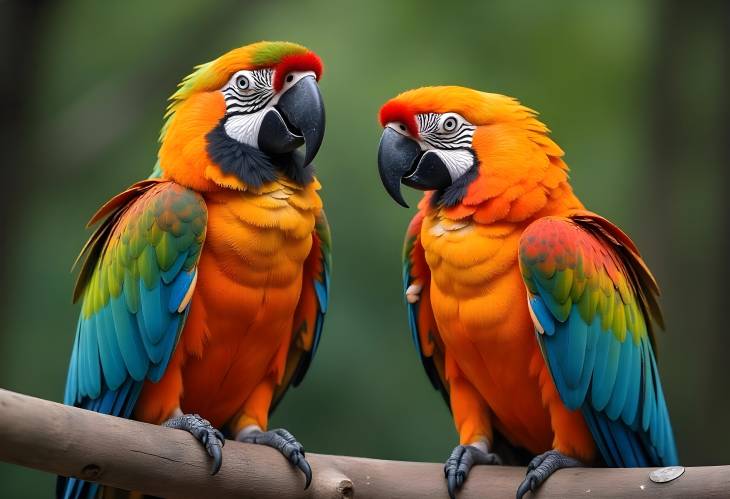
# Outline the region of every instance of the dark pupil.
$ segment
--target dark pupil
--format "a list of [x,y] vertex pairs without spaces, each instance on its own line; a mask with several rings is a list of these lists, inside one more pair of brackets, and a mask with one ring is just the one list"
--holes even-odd
[[237,86],[240,88],[244,89],[248,87],[248,80],[244,77],[239,77],[237,81]]
[[407,130],[406,129],[406,127],[405,126],[401,124],[400,126],[399,124],[399,128],[403,131]]
[[455,126],[455,120],[452,118],[451,118],[447,120],[446,121],[444,125],[445,129],[448,131],[452,130]]
[[291,74],[287,76],[286,81],[288,82],[292,82],[293,80],[293,74],[292,76]]

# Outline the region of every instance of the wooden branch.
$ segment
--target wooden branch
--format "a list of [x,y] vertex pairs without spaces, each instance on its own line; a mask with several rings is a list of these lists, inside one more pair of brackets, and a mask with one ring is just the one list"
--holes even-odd
[[[209,474],[210,462],[201,445],[185,432],[99,414],[0,389],[0,460],[56,474],[78,477],[125,489],[133,489],[157,496],[170,498],[227,497],[250,498],[392,498],[447,499],[447,495],[442,464],[390,461],[342,456],[306,454],[315,475],[310,489],[303,491],[304,477],[275,450],[261,446],[228,441],[224,448],[222,469],[215,477]],[[705,498],[730,496],[730,466],[688,468],[681,477],[669,483],[655,484],[648,477],[649,469],[574,469],[558,471],[534,497],[539,498],[573,498],[578,497]],[[458,499],[513,497],[525,471],[521,468],[480,466],[473,469]]]

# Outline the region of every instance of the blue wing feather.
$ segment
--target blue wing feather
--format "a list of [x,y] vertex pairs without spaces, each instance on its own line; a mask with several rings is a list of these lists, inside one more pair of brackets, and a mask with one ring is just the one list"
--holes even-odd
[[319,345],[321,337],[324,322],[324,318],[327,311],[329,299],[329,288],[330,274],[328,265],[325,265],[324,272],[324,281],[322,282],[315,280],[314,284],[319,306],[315,327],[315,335],[312,350],[312,357],[315,354]]
[[114,298],[110,301],[114,322],[114,330],[116,335],[119,348],[127,371],[132,378],[138,381],[144,380],[150,362],[140,336],[135,318],[129,313],[125,302],[124,295],[119,296],[121,297]]
[[[406,302],[407,307],[408,317],[412,340],[417,352],[422,352],[419,338],[417,321],[419,300],[414,303],[410,303]],[[403,289],[404,293],[409,287],[413,278],[411,272],[412,266],[409,258],[405,258],[403,264],[403,273],[402,277],[403,283]]]
[[[169,182],[144,183],[137,195],[122,198],[122,204],[113,209],[105,224],[116,224],[111,229],[101,226],[107,238],[98,238],[93,246],[102,245],[102,249],[87,249],[96,260],[84,264],[84,308],[93,311],[80,314],[63,402],[94,411],[126,418],[131,416],[145,380],[156,382],[163,376],[176,345],[189,309],[189,303],[182,305],[194,282],[196,268],[184,268],[189,255],[189,248],[182,244],[174,261],[164,252],[174,248],[161,248],[159,257],[153,246],[152,224],[142,220],[138,225],[134,216],[122,217],[128,210],[136,208],[135,216],[141,218],[152,215],[156,230],[172,230],[170,204],[175,202],[179,208],[192,206],[193,210],[186,210],[203,220],[203,232],[184,239],[188,246],[197,245],[197,255],[204,236],[205,206],[197,194]],[[98,490],[98,485],[71,478],[58,477],[57,496],[69,499],[93,498]],[[123,245],[146,244],[139,254],[139,268],[124,251],[131,251],[127,246],[114,254],[119,260],[103,259],[111,244]],[[113,294],[108,274],[118,271],[120,263],[125,265],[117,295]],[[174,226],[174,230],[191,230],[192,226],[183,220]],[[158,258],[172,263],[165,272]],[[155,216],[165,216],[156,221]]]
[[[537,221],[524,233],[520,251],[520,260],[529,294],[529,306],[541,332],[536,335],[556,387],[564,404],[570,409],[580,409],[605,463],[612,467],[665,466],[677,464],[677,454],[651,341],[651,335],[647,333],[648,303],[655,304],[654,300],[645,298],[642,286],[649,280],[639,281],[637,276],[648,273],[637,254],[621,245],[626,235],[609,238],[604,234],[619,229],[589,230],[572,220],[551,218]],[[590,275],[595,286],[606,285],[606,276],[614,276],[617,268],[629,282],[628,293],[622,283],[614,283],[615,287],[603,291],[605,300],[588,322],[586,314],[592,311],[586,304],[590,297],[579,294],[560,296],[555,276],[571,265],[583,265],[593,248],[600,248],[601,253],[594,259],[610,258],[609,263],[617,265],[600,276]],[[555,258],[546,265],[540,244]],[[623,300],[634,300],[639,306],[624,305]],[[585,268],[574,269],[585,280]],[[605,252],[606,246],[616,253],[612,256]],[[603,317],[604,313],[625,315]],[[582,233],[575,233],[576,226],[582,228]]]

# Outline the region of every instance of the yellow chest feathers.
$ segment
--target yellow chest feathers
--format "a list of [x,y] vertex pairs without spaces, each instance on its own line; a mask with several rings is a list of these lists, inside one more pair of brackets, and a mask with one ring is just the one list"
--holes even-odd
[[255,191],[225,191],[205,194],[208,210],[208,227],[204,250],[213,256],[220,267],[228,270],[244,267],[252,271],[279,272],[290,266],[293,272],[298,273],[311,248],[315,220],[322,207],[322,203],[317,193],[320,184],[315,180],[309,185],[303,187],[281,179],[265,185]]
[[447,294],[468,295],[478,295],[484,292],[484,286],[517,265],[517,250],[521,231],[519,225],[510,223],[498,223],[487,225],[476,223],[469,218],[461,220],[451,220],[434,213],[424,218],[421,233],[421,240],[424,247],[427,262],[431,270],[433,280],[440,289]]

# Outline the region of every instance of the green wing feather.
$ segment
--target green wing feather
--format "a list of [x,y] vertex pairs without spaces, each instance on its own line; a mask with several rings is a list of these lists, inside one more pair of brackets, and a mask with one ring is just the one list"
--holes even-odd
[[528,293],[529,305],[539,332],[537,338],[561,399],[570,410],[581,410],[606,465],[618,467],[665,466],[676,464],[677,456],[672,430],[656,364],[653,345],[652,319],[662,325],[657,299],[657,285],[630,239],[610,222],[589,212],[578,212],[568,218],[548,217],[535,221],[525,230],[520,243],[520,266]]
[[206,232],[207,212],[204,202],[198,194],[174,183],[156,180],[148,180],[136,184],[104,205],[91,220],[90,224],[106,218],[81,252],[82,267],[73,297],[83,300],[66,388],[65,402],[119,415],[130,412],[136,400],[134,393],[145,379],[157,380],[162,376],[182,329],[197,271],[196,267]]
[[[156,179],[139,182],[106,203],[92,218],[88,225],[104,220],[85,245],[77,261],[83,261],[74,292],[74,301],[82,299],[82,307],[68,373],[64,402],[93,411],[127,418],[131,415],[145,379],[156,381],[161,378],[177,343],[188,309],[197,274],[196,267],[205,236],[207,212],[201,196],[174,183]],[[96,496],[99,485],[74,478],[59,477],[57,481],[57,496],[71,499]]]

